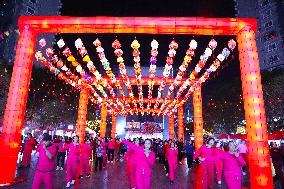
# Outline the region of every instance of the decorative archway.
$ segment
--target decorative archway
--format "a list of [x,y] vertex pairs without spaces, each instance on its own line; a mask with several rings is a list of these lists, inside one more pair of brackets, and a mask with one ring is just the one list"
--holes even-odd
[[[36,17],[20,17],[19,22],[19,26],[20,34],[17,47],[13,71],[3,123],[2,136],[0,140],[0,164],[1,170],[6,170],[0,172],[0,184],[10,183],[14,180],[17,159],[20,143],[21,131],[23,124],[33,61],[35,53],[36,40],[38,33],[76,33],[80,30],[80,33],[132,33],[155,34],[182,34],[205,35],[236,35],[238,44],[245,113],[248,145],[249,151],[249,164],[251,184],[251,188],[273,188],[272,176],[270,164],[270,158],[268,146],[268,138],[260,73],[257,49],[255,37],[256,26],[256,19],[243,19],[229,18],[223,19],[217,18],[157,17],[97,17],[85,18],[52,16],[48,17],[34,16]],[[84,127],[88,92],[82,90],[80,97],[80,104],[77,127],[77,133],[84,133]],[[197,108],[198,115],[193,116],[199,120],[196,120],[194,125],[200,127],[195,129],[195,132],[202,132],[202,115]],[[195,94],[194,101],[200,103],[201,90],[200,93]],[[170,104],[169,108],[173,108],[177,103],[181,105],[183,101],[177,101],[175,98],[176,102]],[[194,90],[186,94],[187,99],[194,91]],[[201,103],[194,107],[200,108]],[[103,105],[104,112],[107,105]],[[179,138],[183,134],[179,131]],[[198,137],[201,133],[195,133]]]

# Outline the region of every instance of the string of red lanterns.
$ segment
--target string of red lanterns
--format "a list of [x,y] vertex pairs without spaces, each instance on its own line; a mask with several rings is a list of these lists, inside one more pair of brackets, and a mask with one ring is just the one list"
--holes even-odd
[[[165,68],[163,74],[164,77],[163,78],[160,86],[158,90],[158,99],[160,99],[165,88],[167,80],[170,74],[170,71],[172,68],[173,61],[176,54],[176,51],[178,47],[178,45],[173,39],[169,45],[169,47],[168,56],[167,56]],[[155,109],[157,109],[159,105],[159,104],[158,100],[154,106]],[[153,113],[152,115],[154,116],[155,114]]]
[[[117,38],[112,44],[112,46],[115,50],[114,49],[114,53],[117,58],[117,63],[119,63],[119,67],[120,73],[124,81],[126,87],[128,91],[130,98],[132,98],[133,99],[132,102],[131,102],[135,109],[137,110],[137,107],[136,100],[133,100],[134,96],[131,84],[128,76],[127,71],[125,67],[124,60],[122,56],[123,54],[123,52],[121,48],[121,44]],[[133,114],[132,108],[130,111],[131,114]],[[135,111],[137,112],[139,111]]]
[[[90,92],[89,98],[93,103],[97,103],[101,106],[102,103],[106,103],[106,106],[110,108],[108,112],[114,115],[126,115],[129,113],[133,114],[133,108],[130,107],[129,103],[133,103],[136,115],[139,111],[143,115],[145,112],[144,107],[144,103],[147,103],[146,113],[160,116],[163,111],[163,115],[171,115],[176,112],[177,108],[185,103],[196,88],[201,86],[209,77],[210,73],[215,72],[223,61],[230,55],[230,50],[233,51],[237,43],[233,40],[228,41],[228,48],[224,48],[211,65],[199,79],[196,78],[198,74],[204,67],[206,62],[218,44],[213,38],[208,45],[195,68],[184,83],[182,79],[188,66],[191,62],[194,51],[197,47],[197,43],[195,40],[191,40],[190,44],[178,73],[170,87],[165,99],[161,99],[161,95],[166,85],[170,72],[178,44],[174,40],[170,43],[168,55],[161,83],[159,89],[157,99],[153,101],[152,94],[156,69],[156,58],[158,54],[158,42],[154,39],[151,44],[152,49],[151,52],[148,86],[149,86],[149,93],[147,101],[143,100],[142,85],[142,76],[141,74],[139,50],[140,44],[136,39],[132,42],[131,47],[133,48],[134,66],[139,95],[138,99],[134,98],[131,85],[130,80],[127,74],[122,56],[123,52],[119,41],[115,40],[111,46],[115,49],[114,53],[117,57],[117,61],[119,65],[120,72],[122,76],[122,80],[117,80],[109,67],[109,63],[105,56],[104,51],[98,38],[92,43],[95,45],[102,64],[110,80],[112,85],[116,86],[122,93],[122,98],[116,98],[113,89],[107,79],[103,79],[91,61],[86,48],[84,46],[82,41],[79,37],[75,42],[75,45],[84,62],[86,62],[89,69],[99,80],[94,79],[85,72],[80,64],[72,54],[70,50],[65,44],[62,38],[57,43],[60,49],[65,48],[62,53],[81,76],[81,77],[76,76],[53,51],[51,47],[46,49],[46,55],[52,60],[50,61],[44,58],[41,51],[36,52],[36,58],[49,68],[51,72],[67,83],[79,90],[83,87],[89,88]],[[122,88],[119,82],[123,82],[127,87],[131,101],[127,100]],[[176,99],[169,99],[177,86],[182,85],[179,89]],[[104,86],[111,91],[113,91],[112,98],[109,98],[104,90]],[[183,99],[180,99],[181,95],[188,86],[191,86]],[[92,86],[93,85],[103,94],[103,99]],[[45,40],[40,40],[39,42],[42,48],[44,46]],[[151,103],[155,103],[154,108],[150,108]],[[141,108],[137,108],[137,101],[139,102]],[[156,107],[161,103],[160,110]]]
[[195,80],[193,85],[191,85],[191,86],[187,93],[181,101],[177,102],[176,99],[172,102],[172,104],[168,106],[165,112],[165,114],[166,114],[171,111],[170,115],[171,114],[175,112],[174,108],[178,108],[180,105],[184,104],[197,88],[201,87],[201,86],[204,82],[210,78],[210,74],[214,72],[219,68],[221,63],[226,59],[227,59],[236,46],[236,42],[232,39],[228,41],[228,47],[229,48],[225,47],[213,62],[211,65],[203,74],[198,80]]
[[[93,43],[96,47],[96,51],[100,59],[100,61],[103,67],[106,72],[107,76],[111,79],[111,83],[115,85],[115,86],[121,94],[122,98],[125,98],[125,95],[123,89],[120,84],[120,83],[116,81],[116,79],[115,75],[112,71],[110,65],[110,64],[104,52],[104,50],[101,43],[99,39],[97,38]],[[122,107],[122,112],[124,112],[124,105],[121,103],[118,104]],[[130,107],[130,105],[128,104],[125,105],[128,107]]]
[[[140,45],[138,41],[135,39],[131,44],[131,46],[133,50],[132,55],[133,55],[134,65],[134,70],[136,78],[137,85],[138,89],[139,103],[141,110],[141,114],[144,115],[144,111],[143,96],[143,91],[141,83],[142,76],[141,72],[140,61],[140,53],[139,49]],[[137,108],[136,110],[136,114],[138,114]]]
[[191,40],[189,44],[189,48],[187,49],[186,54],[183,61],[182,65],[179,67],[179,71],[174,81],[169,88],[168,92],[165,99],[164,103],[162,104],[158,113],[158,117],[160,115],[167,103],[175,88],[180,84],[183,77],[186,71],[188,66],[190,63],[192,59],[192,56],[194,56],[194,52],[197,47],[197,43],[195,40]]
[[[156,71],[156,67],[158,51],[158,46],[159,44],[154,38],[151,43],[151,54],[150,63],[149,74],[148,89],[149,87],[148,94],[148,99],[150,99],[152,98],[152,94],[154,83],[153,81],[155,76]],[[147,109],[146,111],[149,116],[150,110],[151,103],[148,100]]]

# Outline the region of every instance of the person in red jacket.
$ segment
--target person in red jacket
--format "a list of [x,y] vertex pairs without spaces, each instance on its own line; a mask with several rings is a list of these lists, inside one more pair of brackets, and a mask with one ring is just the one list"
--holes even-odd
[[[56,143],[55,144],[58,149],[57,158],[57,166],[56,170],[58,171],[59,170],[63,170],[64,168],[65,158],[67,149],[67,145],[65,141],[65,138],[62,138],[61,141],[62,142]],[[61,165],[60,163],[61,161]]]
[[23,154],[21,166],[24,167],[29,167],[31,162],[31,155],[32,151],[34,148],[36,144],[36,142],[35,137],[34,139],[31,133],[28,133],[27,135],[27,139],[24,145],[24,149]]

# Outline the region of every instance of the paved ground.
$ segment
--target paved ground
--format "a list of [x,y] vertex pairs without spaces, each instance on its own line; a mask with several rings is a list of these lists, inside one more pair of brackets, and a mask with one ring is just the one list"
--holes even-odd
[[[83,189],[130,189],[125,169],[125,162],[118,162],[114,164],[108,164],[108,166],[100,172],[94,173],[93,171],[90,178],[84,178],[80,180],[73,186],[70,188]],[[200,166],[194,165],[193,169],[189,171],[186,167],[186,164],[178,165],[178,168],[176,178],[174,184],[170,185],[168,178],[165,174],[163,166],[156,161],[152,173],[152,189],[197,189],[201,188],[200,171]],[[29,168],[21,169],[17,171],[18,178],[25,180],[24,182],[16,184],[17,185],[6,187],[1,187],[7,189],[30,189],[34,175],[34,171],[36,160],[34,160],[32,166]],[[65,175],[66,177],[65,171],[56,171],[54,182],[54,189],[61,189],[65,188]],[[249,176],[244,176],[243,181],[243,189],[249,188]],[[223,183],[222,187],[215,184],[214,188],[219,189],[225,189],[226,187]]]

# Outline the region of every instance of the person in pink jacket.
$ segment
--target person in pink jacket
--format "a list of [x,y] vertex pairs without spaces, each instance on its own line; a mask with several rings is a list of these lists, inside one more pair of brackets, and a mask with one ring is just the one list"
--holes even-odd
[[230,141],[225,149],[226,152],[224,152],[220,151],[219,155],[214,156],[210,157],[202,158],[202,161],[211,160],[209,161],[219,160],[217,159],[223,160],[224,170],[224,176],[226,184],[228,188],[229,189],[241,189],[242,187],[242,175],[241,166],[245,166],[245,162],[241,155],[238,152],[233,142],[231,140],[231,143]]
[[43,183],[46,189],[52,189],[53,187],[53,180],[54,176],[55,162],[56,152],[57,150],[55,146],[51,142],[52,139],[50,135],[45,135],[42,143],[38,148],[39,156],[38,163],[35,171],[35,175],[33,180],[32,189],[39,189],[41,188],[41,184]]
[[172,184],[174,180],[176,172],[177,166],[178,150],[176,145],[175,142],[171,142],[170,144],[170,148],[167,150],[166,155],[166,159],[168,160],[169,168],[169,175],[170,183]]
[[146,139],[144,144],[144,148],[143,146],[138,146],[126,140],[123,140],[123,141],[126,145],[134,150],[134,154],[136,161],[136,181],[137,189],[150,189],[151,181],[151,169],[155,161],[155,153],[150,150],[152,143],[150,139]]
[[24,149],[23,154],[21,166],[24,167],[29,167],[31,162],[31,154],[34,147],[36,143],[36,142],[35,138],[33,138],[31,133],[28,133],[27,135],[27,139],[24,145]]
[[[130,148],[128,148],[128,149],[125,155],[124,154],[124,158],[126,161],[126,167],[127,173],[131,188],[134,189],[136,188],[136,164],[135,153],[134,149]],[[134,144],[137,146],[139,146],[139,139],[137,138],[135,139],[134,140]]]
[[[201,163],[202,173],[202,188],[206,189],[211,188],[213,188],[213,183],[214,165],[214,161],[212,161],[208,159],[209,160],[206,160]],[[193,157],[194,160],[200,156],[202,157],[200,158],[205,158],[212,157],[214,152],[213,146],[214,144],[214,140],[213,138],[209,138],[207,141],[207,144],[202,145],[196,152]]]
[[72,185],[70,184],[75,184],[75,180],[77,177],[79,172],[78,168],[79,169],[80,156],[80,152],[79,135],[78,137],[77,135],[73,137],[73,142],[69,144],[68,144],[67,148],[69,148],[69,152],[67,156],[67,160],[66,162],[67,166],[66,175],[66,183],[67,181],[66,187],[68,188]]
[[84,170],[86,174],[86,177],[90,178],[90,162],[89,162],[91,158],[92,154],[92,147],[91,142],[89,138],[87,138],[86,137],[85,142],[82,146],[81,144],[81,148],[80,165],[80,174],[79,178],[83,178]]

